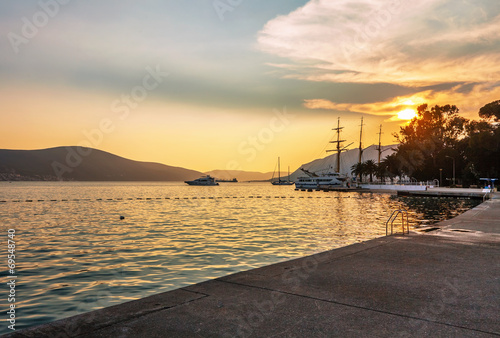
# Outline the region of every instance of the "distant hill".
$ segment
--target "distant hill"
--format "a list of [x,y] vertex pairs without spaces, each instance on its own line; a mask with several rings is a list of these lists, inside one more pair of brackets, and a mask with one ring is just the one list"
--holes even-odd
[[[255,172],[235,170],[214,170],[204,173],[219,179],[231,179],[236,178],[239,182],[248,181],[263,181],[270,180],[273,176],[273,172],[261,173],[263,172]],[[288,174],[282,172],[281,175],[282,177]],[[278,173],[275,173],[276,178],[277,177]]]
[[176,181],[191,180],[203,176],[201,172],[157,163],[133,161],[110,153],[91,148],[73,147],[58,147],[49,149],[35,150],[0,150],[0,180],[60,180],[93,181]]

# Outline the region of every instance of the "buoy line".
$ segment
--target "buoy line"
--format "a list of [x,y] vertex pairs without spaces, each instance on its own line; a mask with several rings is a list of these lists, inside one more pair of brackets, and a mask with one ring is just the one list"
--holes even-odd
[[[240,198],[245,199],[302,199],[306,198],[310,199],[339,198],[351,198],[351,196],[315,196],[317,197],[309,196],[273,196],[251,195],[249,196],[209,196],[177,197],[138,197],[134,198],[130,197],[126,198],[99,198],[93,199],[89,198],[77,199],[28,199],[22,200],[18,199],[12,200],[0,200],[0,203],[14,203],[57,202],[76,202],[85,201],[90,202],[95,201],[99,202],[116,201],[126,202],[127,201],[149,201],[172,200],[207,200],[236,199]],[[360,197],[352,197],[358,199]]]

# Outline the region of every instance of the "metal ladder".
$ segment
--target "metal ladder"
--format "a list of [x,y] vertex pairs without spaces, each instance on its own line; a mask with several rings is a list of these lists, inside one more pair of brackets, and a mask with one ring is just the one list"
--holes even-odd
[[[403,235],[406,233],[409,234],[409,227],[408,214],[407,210],[403,209],[399,209],[394,211],[393,211],[386,223],[386,236],[388,236],[388,232],[389,222],[390,222],[391,229],[391,233],[389,234],[393,235],[393,224],[397,217],[401,214],[402,225]],[[405,215],[406,217],[406,224],[407,230],[405,233]]]

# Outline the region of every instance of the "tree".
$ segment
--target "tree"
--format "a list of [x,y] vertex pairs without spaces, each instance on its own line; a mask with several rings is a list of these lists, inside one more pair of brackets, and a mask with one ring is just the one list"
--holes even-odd
[[482,107],[479,111],[479,116],[482,118],[491,122],[499,122],[500,120],[500,100],[499,100],[492,102]]
[[397,158],[397,154],[393,153],[381,161],[381,166],[385,168],[387,174],[391,179],[391,183],[393,179],[393,178],[401,175],[401,171],[400,162]]
[[351,173],[353,174],[360,179],[360,181],[361,183],[363,179],[363,175],[365,175],[365,167],[364,163],[357,163],[352,166],[351,167]]
[[468,182],[476,184],[478,176],[485,177],[498,178],[500,174],[500,100],[486,104],[478,111],[482,121],[473,121],[468,124],[468,138],[464,140],[466,164],[463,176]]
[[364,167],[366,176],[367,175],[369,175],[369,182],[372,183],[373,181],[373,176],[376,172],[377,168],[377,164],[372,160],[367,160],[369,161],[364,162]]
[[360,176],[361,182],[364,175],[369,175],[369,179],[370,183],[373,182],[373,175],[376,173],[377,169],[377,164],[372,160],[367,160],[369,161],[354,164],[351,168],[351,172],[357,176]]
[[444,177],[451,178],[454,166],[456,170],[456,178],[470,184],[478,184],[478,177],[500,177],[500,100],[487,104],[479,110],[480,121],[471,121],[459,116],[459,109],[454,105],[436,106],[429,109],[427,105],[418,106],[417,117],[411,120],[409,124],[401,128],[399,134],[394,135],[400,143],[395,154],[387,157],[384,164],[389,172],[400,176],[404,174],[422,180],[430,180],[435,178],[442,168]]
[[[475,172],[479,173],[480,176],[485,177],[497,178],[500,174],[500,128],[490,125],[489,128],[479,128],[471,131],[471,133],[467,140],[465,154],[467,162],[467,167],[473,165]],[[468,176],[469,180],[471,177],[469,174]]]
[[455,105],[435,106],[429,109],[427,103],[418,107],[417,112],[417,117],[411,120],[409,124],[401,128],[399,134],[395,134],[396,139],[401,143],[397,150],[396,158],[399,162],[399,169],[407,175],[422,180],[429,180],[434,179],[440,168],[446,169],[445,173],[451,176],[452,166],[449,166],[447,156],[455,159],[458,168],[464,168],[464,152],[465,146],[463,141],[467,136],[469,121],[459,115],[459,110]]
[[384,182],[386,177],[389,175],[389,174],[385,165],[384,166],[384,162],[380,162],[380,163],[376,165],[376,169],[375,174],[378,179],[382,182]]

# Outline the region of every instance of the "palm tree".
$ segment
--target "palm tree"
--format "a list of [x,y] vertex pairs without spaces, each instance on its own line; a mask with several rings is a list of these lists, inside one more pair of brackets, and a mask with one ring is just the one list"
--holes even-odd
[[363,175],[365,174],[365,163],[355,163],[351,168],[351,173],[355,175],[360,178],[360,182],[362,182]]
[[382,182],[384,182],[387,175],[388,175],[388,171],[386,166],[384,162],[382,162],[378,164],[375,172],[376,177]]
[[396,153],[395,153],[386,157],[386,158],[382,160],[381,164],[385,167],[388,174],[391,180],[391,184],[394,177],[397,176],[401,175],[400,162],[398,158],[397,157]]
[[369,161],[364,162],[364,167],[366,176],[367,175],[369,175],[370,183],[373,181],[373,176],[376,172],[377,168],[377,164],[372,160],[367,160]]

